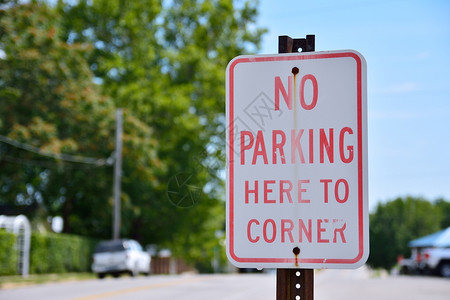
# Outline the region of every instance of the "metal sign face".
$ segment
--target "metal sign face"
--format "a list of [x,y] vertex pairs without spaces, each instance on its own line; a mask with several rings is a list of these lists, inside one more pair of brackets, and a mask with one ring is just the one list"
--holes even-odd
[[307,268],[355,268],[364,264],[368,257],[367,146],[366,62],[358,52],[350,51],[318,52],[236,57],[229,64],[226,71],[227,173],[227,254],[230,261],[238,267]]

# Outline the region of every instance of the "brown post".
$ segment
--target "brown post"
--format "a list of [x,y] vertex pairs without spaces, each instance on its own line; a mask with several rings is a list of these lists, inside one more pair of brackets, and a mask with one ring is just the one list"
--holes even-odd
[[293,53],[298,52],[301,48],[302,52],[311,52],[315,51],[315,35],[307,35],[306,38],[302,38],[294,39],[288,36],[279,36],[278,41],[278,53]]
[[277,300],[314,300],[314,269],[277,269]]
[[[277,269],[277,273],[276,300],[314,300],[314,269]],[[293,39],[288,36],[279,36],[278,53],[289,53],[296,52],[300,49],[305,52],[315,51],[315,39],[314,35],[307,35],[306,39]],[[300,252],[296,246],[293,251],[296,257]]]

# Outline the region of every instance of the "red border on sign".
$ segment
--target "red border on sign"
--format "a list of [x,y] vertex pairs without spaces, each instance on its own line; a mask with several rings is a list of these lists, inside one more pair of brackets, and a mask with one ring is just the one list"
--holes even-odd
[[357,66],[357,124],[358,132],[357,136],[358,154],[358,246],[359,251],[356,257],[352,259],[314,258],[299,259],[291,258],[242,258],[237,256],[234,251],[234,159],[230,159],[229,164],[229,224],[228,224],[230,232],[229,237],[229,254],[236,262],[245,263],[278,263],[321,264],[346,264],[350,265],[355,264],[360,261],[364,254],[364,202],[363,143],[363,138],[362,133],[363,129],[362,92],[362,62],[360,57],[354,52],[340,52],[338,53],[329,53],[305,55],[274,56],[248,57],[238,58],[231,63],[229,67],[229,127],[229,149],[230,157],[234,152],[234,69],[238,63],[249,63],[275,61],[298,60],[323,59],[330,58],[340,58],[349,57],[355,59]]

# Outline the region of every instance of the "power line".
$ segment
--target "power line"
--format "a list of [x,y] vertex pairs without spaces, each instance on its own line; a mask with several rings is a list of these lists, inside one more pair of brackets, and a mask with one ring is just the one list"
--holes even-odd
[[44,151],[38,148],[15,140],[2,135],[0,135],[0,142],[2,142],[27,151],[32,152],[39,155],[56,159],[69,162],[77,163],[90,164],[98,166],[111,165],[115,162],[112,154],[109,158],[97,158],[74,155],[55,153]]
[[[7,155],[0,155],[0,161],[4,161],[7,163],[21,165],[25,165],[38,167],[42,167],[50,169],[55,169],[59,167],[57,162],[35,160],[27,158],[20,158]],[[66,164],[64,167],[65,170],[76,170],[74,169],[82,170],[86,170],[94,168],[100,168],[104,166],[81,164]]]

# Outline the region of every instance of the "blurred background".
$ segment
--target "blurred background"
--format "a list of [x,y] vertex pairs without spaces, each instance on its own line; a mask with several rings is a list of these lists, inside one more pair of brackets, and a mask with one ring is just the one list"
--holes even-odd
[[[446,1],[288,1],[284,2],[215,0],[193,1],[53,0],[37,1],[1,0],[0,5],[0,216],[0,226],[0,276],[23,274],[21,247],[25,247],[25,232],[30,232],[28,274],[90,272],[93,252],[99,241],[113,239],[115,178],[120,175],[120,205],[119,236],[134,239],[151,255],[154,273],[176,273],[190,271],[204,273],[237,272],[227,261],[224,250],[225,226],[225,69],[230,59],[243,54],[276,54],[279,34],[296,38],[315,33],[317,51],[353,49],[363,54],[367,60],[368,78],[370,249],[369,267],[400,271],[400,261],[413,255],[411,241],[450,227],[450,161],[448,157],[450,104],[450,3]],[[122,150],[117,147],[117,108],[123,112]],[[114,172],[119,156],[121,160],[119,174]],[[421,244],[416,250],[432,246]],[[4,218],[25,216],[19,220]]]

